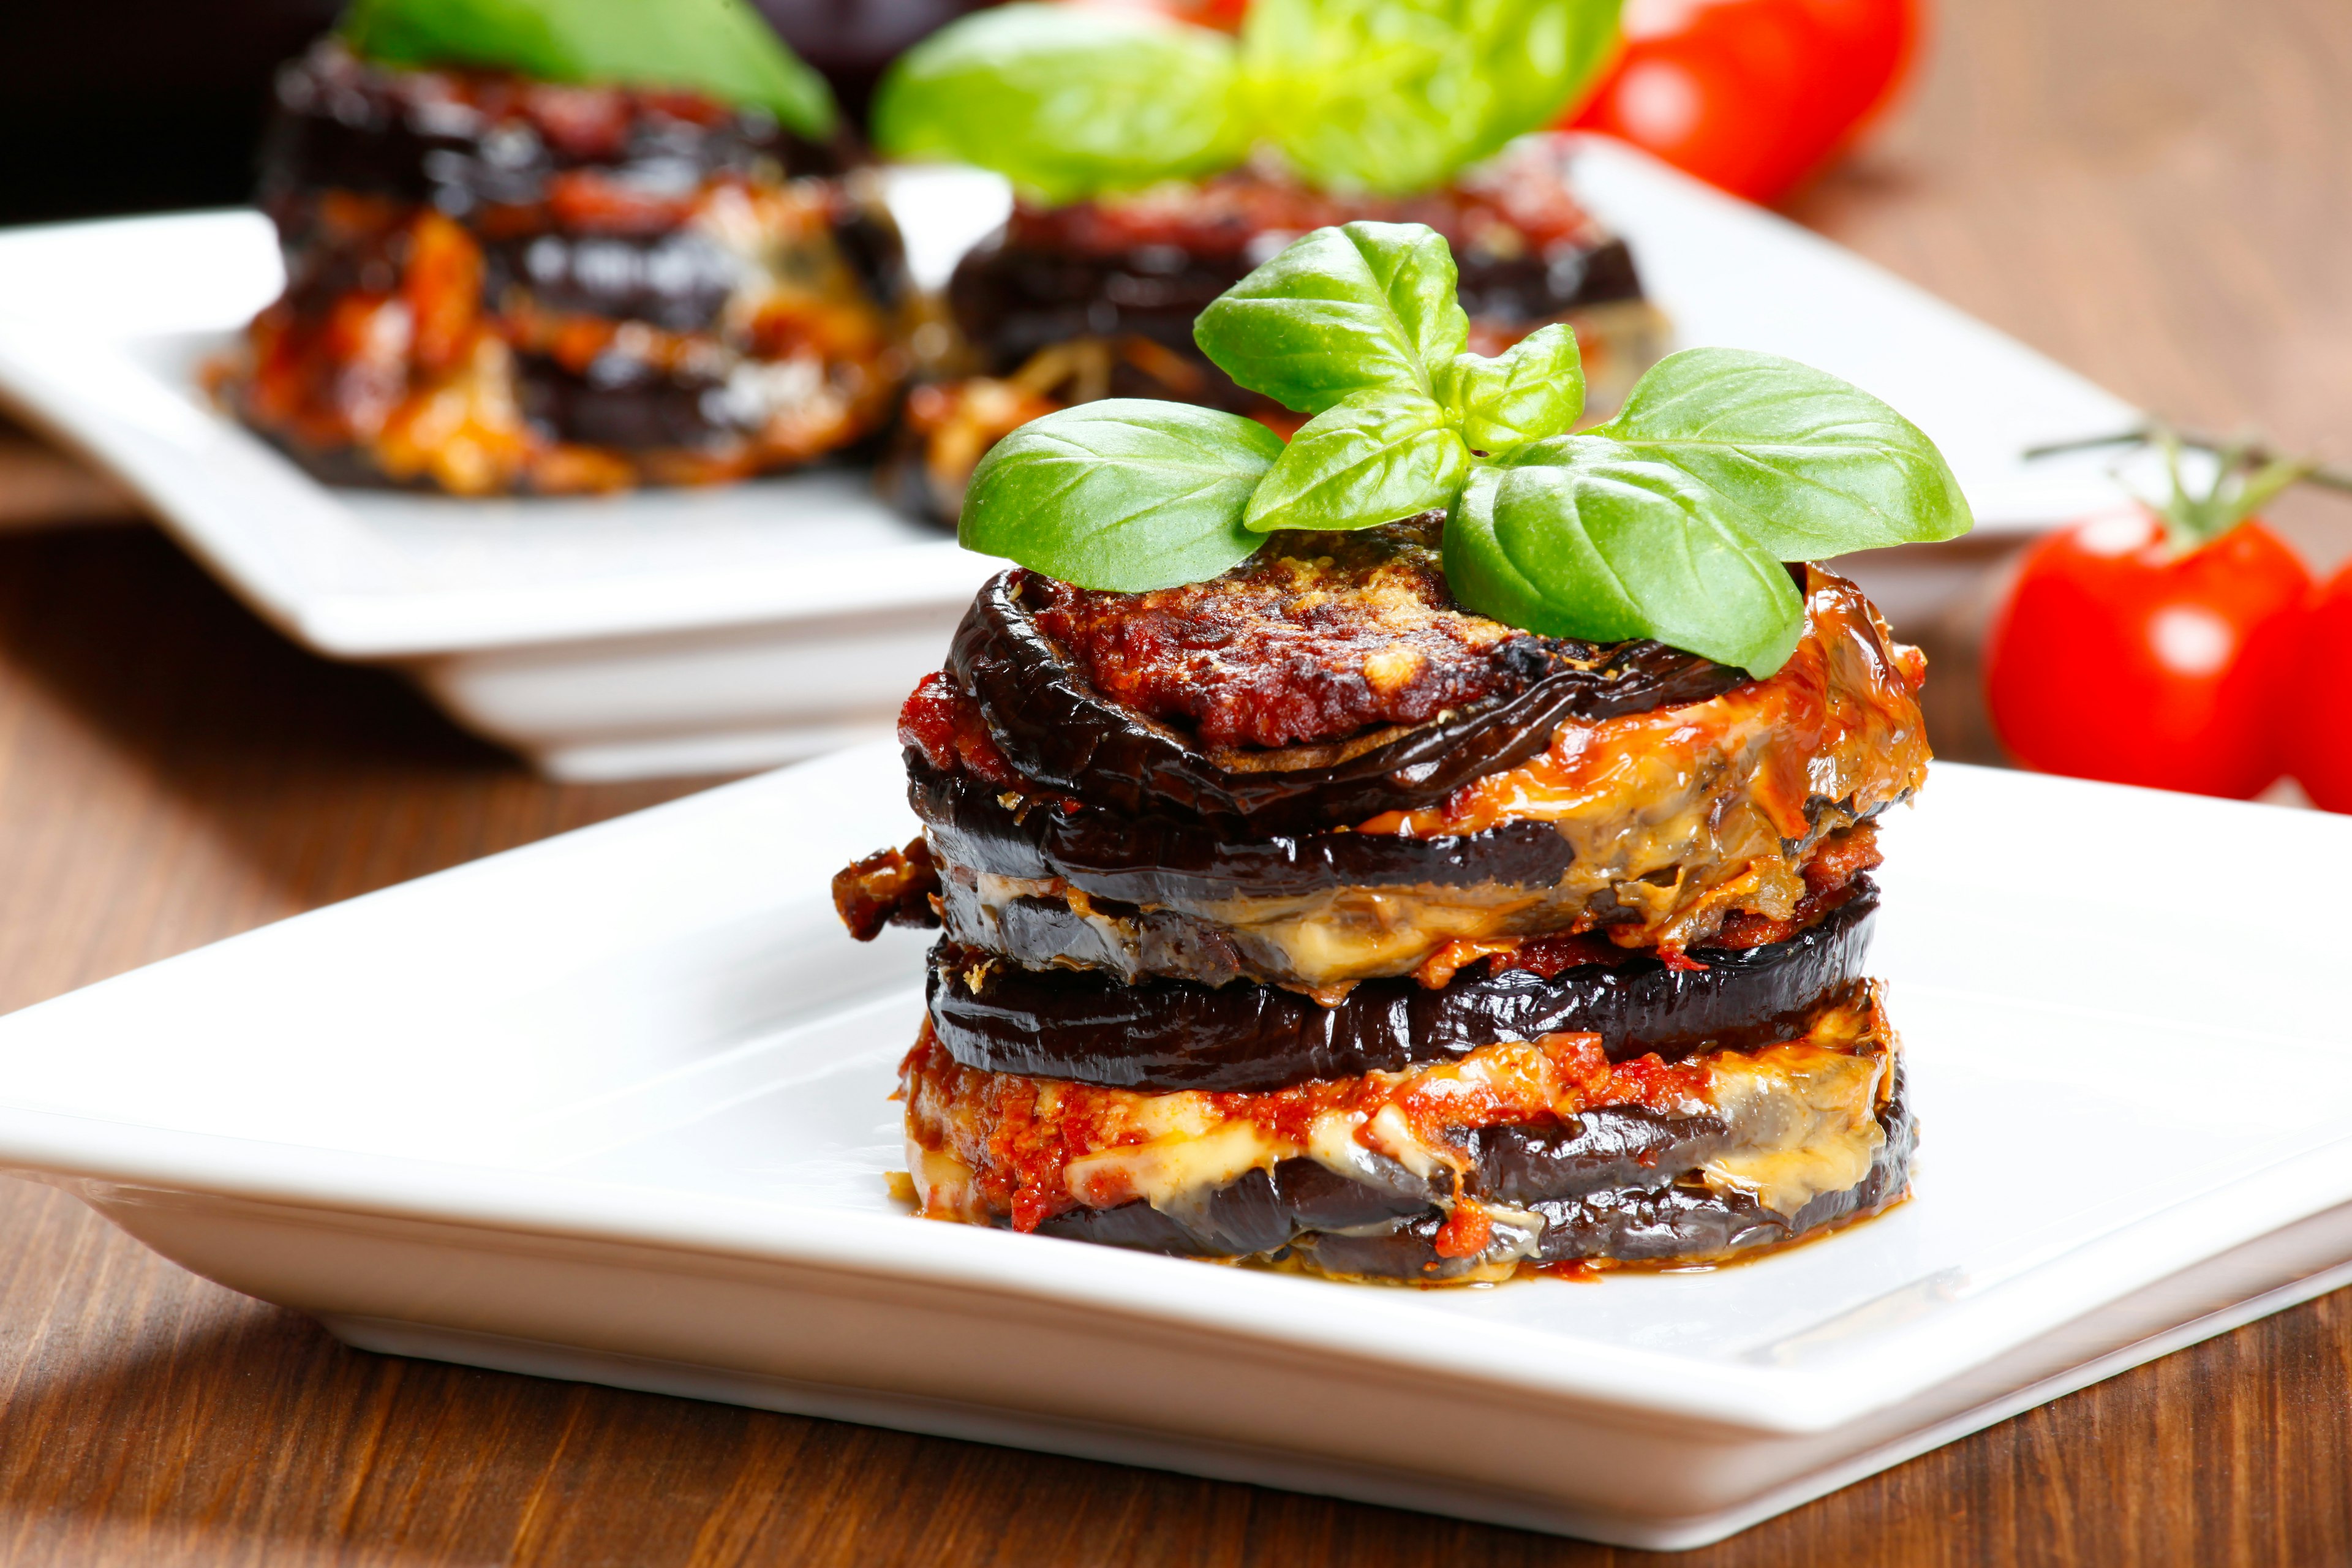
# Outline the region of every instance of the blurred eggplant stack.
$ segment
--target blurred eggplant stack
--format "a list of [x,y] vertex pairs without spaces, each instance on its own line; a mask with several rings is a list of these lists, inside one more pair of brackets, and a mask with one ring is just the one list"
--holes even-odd
[[1234,34],[1137,11],[1034,4],[1008,5],[954,22],[908,53],[884,82],[875,110],[876,142],[892,156],[950,158],[1006,174],[1020,195],[1009,223],[961,261],[949,289],[952,335],[913,390],[884,480],[905,505],[952,520],[973,465],[1005,432],[1052,409],[1114,395],[1176,399],[1259,417],[1286,436],[1298,421],[1286,408],[1234,384],[1193,343],[1191,325],[1202,308],[1304,231],[1360,219],[1426,223],[1452,243],[1477,352],[1498,353],[1543,324],[1569,321],[1582,346],[1594,417],[1604,416],[1665,347],[1666,322],[1645,300],[1633,257],[1576,202],[1561,143],[1523,136],[1557,120],[1615,38],[1616,0],[1472,5],[1417,0],[1256,0]]
[[283,237],[287,292],[257,319],[220,389],[241,417],[319,476],[336,483],[418,486],[460,494],[566,493],[721,480],[801,466],[857,445],[888,419],[905,371],[897,322],[906,289],[898,233],[824,85],[739,0],[663,7],[549,0],[360,0],[332,35],[282,71],[263,160],[262,200]]

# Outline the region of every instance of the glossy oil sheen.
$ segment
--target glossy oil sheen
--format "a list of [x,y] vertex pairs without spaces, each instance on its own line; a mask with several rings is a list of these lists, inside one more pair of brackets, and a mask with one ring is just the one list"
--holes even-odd
[[1622,963],[1578,965],[1548,980],[1520,969],[1487,975],[1473,966],[1436,991],[1410,977],[1361,981],[1331,1007],[1282,987],[1239,982],[1215,987],[1175,979],[1124,984],[1101,973],[994,968],[978,991],[935,949],[928,980],[929,1012],[948,1050],[968,1067],[1146,1089],[1268,1090],[1307,1078],[1338,1079],[1456,1057],[1483,1045],[1560,1032],[1597,1032],[1616,1061],[1654,1053],[1674,1060],[1701,1049],[1743,1049],[1789,1037],[1821,998],[1862,976],[1878,900],[1866,877],[1853,900],[1790,940],[1744,951],[1693,950],[1705,970],[1670,970],[1649,952],[1626,952]]

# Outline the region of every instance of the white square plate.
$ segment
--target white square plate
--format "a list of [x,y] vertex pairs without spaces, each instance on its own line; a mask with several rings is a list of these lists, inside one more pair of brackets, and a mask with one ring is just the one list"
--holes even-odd
[[[862,475],[836,470],[706,492],[644,491],[620,498],[482,502],[322,487],[208,405],[194,374],[281,285],[275,237],[259,214],[234,211],[0,232],[0,399],[114,475],[256,611],[316,652],[404,664],[461,721],[570,777],[759,766],[885,732],[906,689],[928,668],[988,564],[876,500]],[[1725,197],[1618,143],[1594,140],[1582,152],[1577,183],[1597,214],[1631,240],[1650,292],[1676,321],[1680,341],[1782,352],[1844,376],[1893,402],[1943,445],[1987,529],[2042,525],[2113,500],[2101,455],[2027,466],[2019,456],[2028,444],[2121,429],[2133,412],[2090,383],[1843,250],[1762,210]],[[891,192],[919,279],[941,281],[964,247],[1000,220],[1007,199],[1000,182],[965,171],[898,171]]]
[[896,755],[875,746],[719,790],[289,921],[0,1019],[0,1165],[61,1182],[163,1254],[231,1287],[310,1312],[357,1345],[740,1402],[1299,1488],[1658,1548],[1706,1542],[2038,1402],[2352,1278],[2352,1041],[2334,938],[2352,820],[1943,764],[1919,808],[1891,825],[1876,972],[1889,977],[1925,1134],[1912,1201],[1823,1242],[1729,1269],[1445,1291],[1349,1286],[913,1219],[887,1198],[883,1173],[899,1163],[893,1069],[919,1017],[919,936],[855,945],[833,920],[825,882],[844,859],[910,833]]

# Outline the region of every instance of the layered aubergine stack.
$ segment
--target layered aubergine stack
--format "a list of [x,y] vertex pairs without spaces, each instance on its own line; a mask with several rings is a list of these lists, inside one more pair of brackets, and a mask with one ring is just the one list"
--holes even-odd
[[[221,390],[238,416],[315,473],[333,482],[433,487],[454,493],[572,492],[720,480],[804,464],[862,441],[891,414],[906,368],[898,338],[904,279],[899,241],[887,212],[837,137],[800,133],[764,107],[674,87],[537,80],[513,70],[383,64],[331,38],[280,73],[275,122],[265,149],[262,201],[280,231],[289,278],[285,293],[257,318]],[[541,4],[551,27],[568,20],[564,6]]]
[[1003,228],[961,260],[947,290],[953,337],[942,361],[964,373],[925,380],[909,392],[900,441],[886,476],[905,505],[954,518],[969,475],[988,447],[1013,427],[1062,406],[1108,397],[1165,398],[1244,413],[1286,433],[1301,422],[1276,401],[1239,386],[1192,343],[1192,322],[1205,307],[1302,232],[1359,220],[1423,223],[1448,238],[1460,267],[1460,293],[1477,353],[1496,355],[1547,323],[1569,323],[1581,346],[1591,411],[1613,410],[1637,376],[1666,351],[1669,324],[1645,296],[1630,249],[1577,202],[1569,183],[1571,152],[1558,140],[1533,139],[1433,192],[1401,197],[1332,194],[1262,165],[1062,205],[1021,202]]
[[1359,0],[1273,0],[1251,5],[1238,37],[1134,13],[1014,4],[960,18],[895,65],[877,103],[877,141],[897,156],[950,158],[1004,174],[1019,195],[1006,226],[962,258],[885,470],[885,483],[911,509],[955,519],[974,465],[1008,431],[1055,409],[1114,396],[1171,400],[1246,415],[1288,435],[1301,421],[1281,400],[1238,384],[1192,340],[1194,317],[1302,233],[1356,221],[1423,224],[1450,241],[1476,352],[1494,355],[1552,322],[1575,327],[1593,412],[1607,412],[1666,347],[1666,321],[1646,300],[1631,253],[1571,193],[1571,153],[1559,138],[1530,137],[1570,103],[1613,37],[1616,0],[1529,0],[1525,5],[1364,5]]
[[1924,669],[1848,581],[1801,566],[1804,624],[1795,652],[1766,679],[1644,639],[1606,645],[1528,634],[1464,610],[1446,588],[1435,515],[1351,533],[1276,533],[1256,556],[1211,581],[1139,595],[1087,591],[1017,568],[990,582],[901,720],[920,839],[844,871],[835,900],[860,938],[891,921],[944,926],[929,958],[927,1021],[902,1069],[909,1174],[924,1214],[1170,1254],[1269,1261],[1336,1277],[1423,1282],[1496,1280],[1528,1266],[1714,1262],[1870,1214],[1904,1194],[1914,1137],[1895,1043],[1863,961],[1877,905],[1875,818],[1921,784],[1928,756],[1915,698]]
[[909,1194],[929,1215],[1163,1253],[1265,1263],[1339,1278],[1434,1284],[1495,1281],[1527,1268],[1717,1263],[1867,1215],[1906,1194],[1914,1135],[1895,1037],[1863,962],[1874,913],[1877,819],[1925,782],[1918,652],[1899,645],[1853,584],[1806,560],[1958,533],[1970,523],[1956,479],[1926,435],[1871,395],[1805,365],[1742,350],[1689,349],[1646,371],[1612,419],[1586,428],[1580,345],[1565,326],[1546,325],[1498,357],[1478,353],[1448,243],[1430,226],[1356,222],[1303,235],[1205,309],[1193,341],[1235,383],[1305,418],[1287,441],[1242,414],[1118,398],[1049,414],[1008,435],[976,469],[959,526],[963,543],[1017,563],[987,584],[900,721],[919,838],[843,870],[834,894],[854,935],[935,922],[924,1024],[902,1068]]

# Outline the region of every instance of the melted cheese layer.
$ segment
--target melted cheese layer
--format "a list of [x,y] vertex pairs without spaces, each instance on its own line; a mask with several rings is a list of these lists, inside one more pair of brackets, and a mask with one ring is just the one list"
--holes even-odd
[[[1562,727],[1548,750],[1523,765],[1469,784],[1441,807],[1377,817],[1357,830],[1424,837],[1472,834],[1519,820],[1551,823],[1573,850],[1569,870],[1552,887],[1351,887],[1294,897],[1251,897],[1150,904],[1136,911],[1098,910],[1066,882],[998,878],[943,865],[974,892],[968,914],[950,900],[951,934],[960,942],[1003,952],[1003,910],[1018,898],[1062,902],[1083,925],[1089,952],[1064,962],[1116,971],[1129,980],[1163,973],[1219,984],[1237,974],[1314,992],[1414,972],[1449,944],[1604,928],[1622,945],[1685,947],[1703,942],[1735,908],[1784,921],[1806,892],[1801,868],[1820,840],[1906,796],[1923,782],[1928,753],[1916,700],[1917,654],[1894,643],[1864,597],[1844,579],[1811,568],[1807,634],[1782,670],[1702,702]],[[1171,949],[1156,921],[1170,914],[1192,924],[1203,939]],[[1233,954],[1233,973],[1194,973],[1200,952]]]
[[[1717,1192],[1742,1194],[1787,1216],[1815,1198],[1861,1183],[1886,1138],[1877,1117],[1890,1092],[1895,1040],[1884,1025],[1874,985],[1821,1010],[1805,1037],[1747,1052],[1720,1051],[1669,1066],[1654,1058],[1612,1066],[1592,1035],[1564,1035],[1486,1046],[1451,1062],[1264,1093],[1141,1092],[979,1071],[957,1065],[926,1031],[904,1067],[909,1167],[927,1215],[1010,1223],[1023,1230],[1074,1207],[1108,1208],[1139,1200],[1183,1223],[1199,1218],[1216,1194],[1249,1172],[1302,1157],[1366,1185],[1401,1191],[1400,1172],[1436,1191],[1438,1207],[1451,1212],[1475,1163],[1456,1136],[1462,1130],[1569,1118],[1614,1104],[1718,1118],[1730,1131],[1731,1145],[1696,1173]],[[1544,1226],[1539,1214],[1507,1211],[1515,1258],[1531,1250]]]

